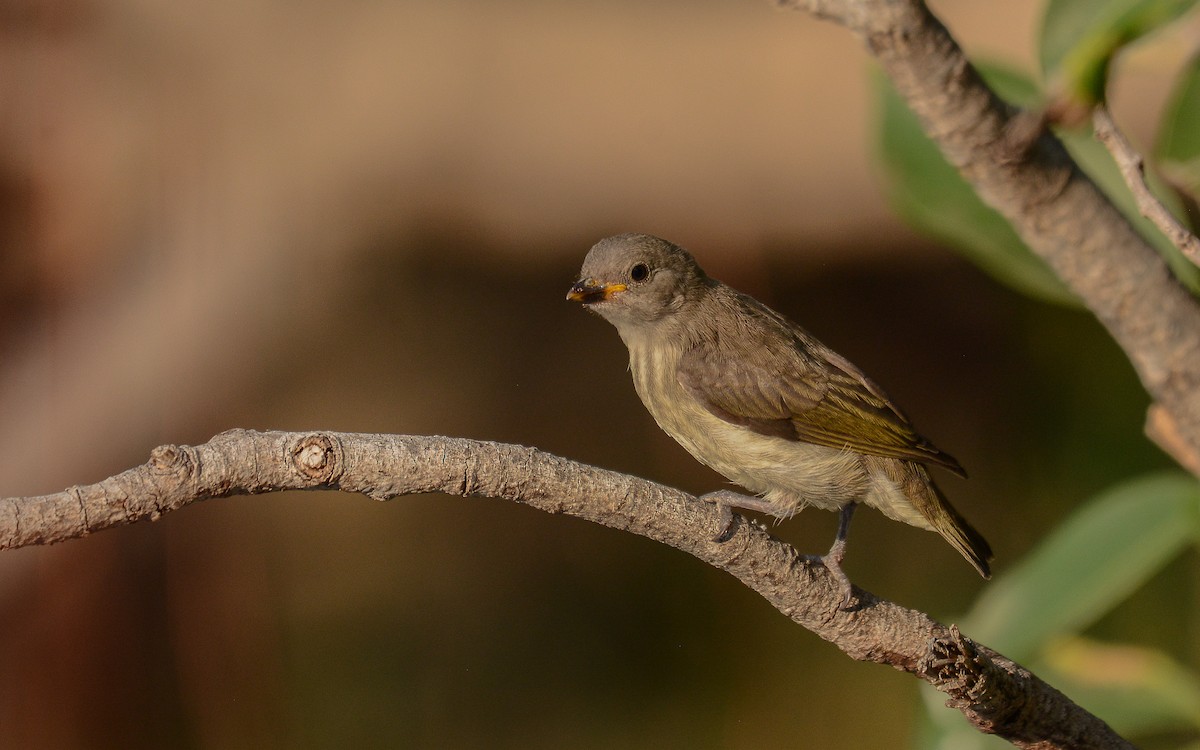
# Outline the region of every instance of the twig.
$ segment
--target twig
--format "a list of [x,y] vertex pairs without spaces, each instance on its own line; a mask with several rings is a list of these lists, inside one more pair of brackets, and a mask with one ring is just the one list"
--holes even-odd
[[1095,136],[1109,151],[1132,194],[1141,215],[1151,221],[1180,251],[1196,265],[1200,265],[1200,239],[1183,225],[1153,194],[1146,183],[1143,158],[1119,129],[1106,107],[1098,106],[1093,113],[1093,124]]
[[720,510],[680,491],[637,478],[584,465],[526,447],[453,438],[316,432],[299,433],[232,430],[196,447],[166,445],[153,450],[150,462],[94,484],[40,497],[0,499],[0,549],[60,541],[169,512],[208,498],[293,489],[338,489],[386,500],[402,495],[435,492],[464,496],[504,498],[550,512],[572,515],[669,544],[737,577],[787,616],[856,659],[885,664],[914,675],[947,694],[949,706],[959,709],[978,730],[1001,736],[1024,748],[1130,748],[1111,728],[1019,665],[925,615],[855,588],[855,608],[843,611],[840,587],[821,562],[772,537],[762,526],[735,515],[735,534],[724,544],[710,541],[722,523]]

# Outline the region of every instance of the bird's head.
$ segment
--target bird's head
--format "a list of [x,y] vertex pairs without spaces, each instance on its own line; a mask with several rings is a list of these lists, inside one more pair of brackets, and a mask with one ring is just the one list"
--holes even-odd
[[616,326],[623,336],[648,326],[653,326],[700,298],[710,284],[710,280],[687,251],[660,238],[642,234],[623,234],[604,239],[592,247],[584,260],[579,279],[568,292],[567,299],[581,303]]

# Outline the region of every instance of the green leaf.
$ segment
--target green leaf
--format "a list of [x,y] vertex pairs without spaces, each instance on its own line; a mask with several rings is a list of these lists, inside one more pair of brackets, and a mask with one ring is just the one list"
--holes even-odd
[[1174,185],[1190,194],[1193,199],[1200,198],[1200,55],[1196,55],[1188,64],[1182,72],[1165,110],[1155,150],[1156,160],[1161,171]]
[[968,635],[1016,660],[1028,662],[1052,639],[1080,630],[1120,602],[1157,571],[1185,545],[1195,540],[1200,526],[1200,486],[1195,479],[1176,471],[1138,478],[1108,490],[1085,505],[1014,568],[990,584],[962,625]]
[[[992,276],[1026,294],[1058,304],[1078,306],[1078,301],[1037,255],[1028,249],[1004,217],[982,202],[973,189],[944,158],[935,144],[926,137],[916,117],[883,76],[876,74],[875,83],[881,113],[878,140],[881,160],[885,169],[887,194],[896,211],[914,226],[950,244]],[[992,70],[989,81],[1000,93],[1016,100],[1030,100],[1034,94],[1032,83],[1016,74]]]
[[[1032,297],[1068,306],[1079,306],[1079,302],[1038,256],[1028,249],[1003,216],[986,205],[924,133],[916,117],[882,74],[873,77],[880,110],[878,140],[879,157],[885,171],[885,189],[895,210],[910,224],[949,244],[996,279]],[[1177,277],[1192,290],[1200,293],[1200,269],[1188,260],[1153,224],[1140,215],[1132,195],[1106,149],[1088,133],[1066,131],[1058,134],[1075,160],[1168,262]],[[999,95],[1016,104],[1030,107],[1039,95],[1029,78],[997,66],[980,66],[980,72]],[[1200,125],[1192,123],[1200,117],[1200,80],[1194,80],[1188,97],[1180,100],[1175,152],[1182,155],[1188,147],[1200,148]],[[1178,215],[1182,215],[1181,203],[1151,174],[1147,177],[1156,194]],[[1190,167],[1200,172],[1200,160],[1190,151]]]
[[1196,4],[1196,0],[1050,0],[1043,18],[1039,49],[1044,79],[1072,101],[1088,106],[1104,100],[1109,67],[1113,58],[1121,48],[1177,18]]
[[1119,733],[1125,735],[1200,729],[1200,677],[1159,650],[1139,646],[1106,644],[1082,638],[1069,638],[1053,645],[1035,670],[1040,676],[1068,695],[1083,707],[1108,722]]

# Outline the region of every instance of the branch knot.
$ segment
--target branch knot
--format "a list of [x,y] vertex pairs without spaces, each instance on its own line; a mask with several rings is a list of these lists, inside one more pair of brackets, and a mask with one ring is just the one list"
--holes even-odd
[[299,474],[315,484],[324,485],[334,484],[341,476],[344,468],[344,457],[339,443],[324,433],[311,433],[303,436],[292,445],[289,457],[294,468]]
[[150,468],[157,475],[173,475],[180,478],[184,478],[192,475],[197,464],[194,448],[187,446],[180,446],[172,444],[159,445],[151,451],[150,462]]

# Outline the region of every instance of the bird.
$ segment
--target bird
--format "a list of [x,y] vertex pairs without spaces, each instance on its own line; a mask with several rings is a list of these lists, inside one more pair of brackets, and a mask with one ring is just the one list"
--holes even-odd
[[722,543],[732,536],[733,508],[761,512],[785,521],[807,506],[840,512],[834,545],[820,558],[842,592],[842,609],[850,607],[853,588],[842,567],[851,519],[859,503],[876,509],[888,518],[938,533],[988,580],[993,553],[988,543],[948,501],[929,475],[933,465],[966,478],[961,464],[917,432],[884,391],[847,360],[791,320],[758,301],[707,275],[688,251],[662,238],[631,232],[600,240],[589,251],[567,296],[612,324],[629,351],[629,367],[637,394],[658,425],[695,458],[753,494],[747,495],[723,488],[700,497],[721,507],[723,529],[713,540]]

